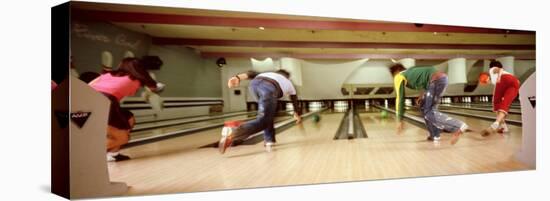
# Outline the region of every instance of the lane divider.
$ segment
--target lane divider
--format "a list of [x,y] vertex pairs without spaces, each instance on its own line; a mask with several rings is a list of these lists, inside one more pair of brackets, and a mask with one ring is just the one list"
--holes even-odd
[[[490,121],[495,121],[497,117],[491,116],[480,115],[451,111],[446,110],[444,111],[440,111],[440,112],[448,114],[460,115],[461,116],[477,118]],[[424,124],[424,120],[421,118],[417,116],[410,115],[406,113],[405,112],[404,117],[411,120],[415,122]],[[506,122],[507,123],[520,126],[522,125],[522,122],[517,120],[513,120],[507,119]],[[382,107],[378,105],[375,105],[377,108],[385,110],[394,114],[395,114],[395,110],[387,108]],[[419,108],[417,107],[413,107],[417,109]]]
[[[136,122],[136,125],[143,124],[159,122],[176,120],[181,119],[190,119],[204,117],[213,117],[221,115],[227,115],[241,113],[252,113],[245,110],[241,111],[230,112],[226,113],[217,115],[211,115],[209,114],[192,116],[176,117],[162,119],[158,119],[144,120]],[[139,117],[138,115],[134,115],[135,117]],[[150,114],[153,115],[155,114]],[[141,116],[143,116],[142,114]]]
[[137,125],[131,130],[134,131],[138,131],[151,129],[156,128],[164,127],[182,124],[193,123],[212,120],[225,118],[230,117],[234,117],[236,116],[256,114],[256,112],[239,112],[241,113],[236,113],[223,115],[215,116],[209,116],[201,117],[190,119],[186,119],[174,122],[167,122],[159,123],[151,125]]
[[[441,111],[441,112],[449,114],[453,114],[462,116],[479,118],[480,119],[491,121],[495,121],[496,119],[496,117],[492,116],[488,116],[473,114],[459,112],[453,111],[444,110],[446,111]],[[506,123],[509,124],[520,126],[522,125],[522,122],[517,120],[508,119],[507,118]]]
[[352,107],[348,110],[346,114],[344,114],[340,123],[340,125],[336,132],[334,138],[333,136],[333,140],[345,139],[352,140],[350,139],[361,138],[368,138],[368,136],[365,130],[363,123],[360,118],[358,113],[354,108],[352,104]]
[[[438,107],[453,108],[459,109],[472,110],[481,111],[485,111],[494,112],[492,111],[494,110],[485,108],[471,107],[465,107],[449,105],[441,105]],[[516,114],[521,115],[521,112],[514,111],[510,111],[507,113],[512,114]]]
[[[478,118],[479,119],[491,121],[495,121],[497,117],[493,116],[488,116],[484,115],[474,114],[467,113],[454,111],[444,110],[440,110],[440,112],[448,114],[460,115],[461,116]],[[521,126],[522,124],[522,122],[517,120],[508,119],[507,118],[506,123],[514,125]],[[419,107],[417,106],[413,106],[413,108],[419,109]]]
[[[174,131],[148,137],[139,138],[135,139],[130,139],[129,143],[125,145],[124,144],[124,148],[145,144],[162,140],[174,137],[181,136],[192,133],[205,130],[224,126],[224,122],[220,122],[222,123],[217,123],[191,128]],[[255,119],[257,117],[248,117],[250,118],[243,119],[243,121],[247,121]]]

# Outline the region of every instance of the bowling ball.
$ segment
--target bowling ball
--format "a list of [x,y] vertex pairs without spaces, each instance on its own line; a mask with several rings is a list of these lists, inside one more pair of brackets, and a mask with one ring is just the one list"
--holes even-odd
[[481,74],[480,72],[479,79],[479,83],[482,85],[488,84],[490,81],[490,77],[488,73],[486,72],[482,72]]
[[314,122],[316,123],[320,121],[320,116],[317,114],[313,114],[313,116],[312,117]]
[[383,110],[381,112],[381,117],[383,118],[387,118],[388,116],[388,115],[387,111]]

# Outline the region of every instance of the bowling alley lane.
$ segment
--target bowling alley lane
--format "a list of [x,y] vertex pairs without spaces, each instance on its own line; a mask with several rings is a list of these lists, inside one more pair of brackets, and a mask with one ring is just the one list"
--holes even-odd
[[[314,124],[311,119],[307,119],[301,127],[294,126],[277,134],[278,143],[275,147],[273,152],[268,153],[264,150],[263,143],[252,145],[242,145],[231,147],[225,155],[219,155],[217,148],[198,148],[219,140],[221,128],[207,130],[188,135],[129,148],[121,151],[133,157],[130,161],[108,164],[112,180],[124,180],[132,187],[128,194],[147,194],[152,192],[161,193],[199,191],[248,187],[266,186],[288,184],[300,179],[300,175],[294,175],[294,179],[288,180],[287,176],[293,171],[306,171],[304,169],[314,172],[315,166],[308,166],[306,156],[315,155],[315,160],[325,157],[314,151],[319,142],[326,141],[330,142],[338,125],[343,113],[338,113],[331,115],[324,115],[320,118],[322,123]],[[273,177],[266,181],[266,176]]]
[[[469,117],[458,115],[448,114],[450,117],[455,118],[464,122],[469,125],[473,132],[469,132],[466,136],[471,136],[475,137],[479,136],[479,131],[488,127],[494,122],[492,121],[484,120],[473,117]],[[497,135],[489,136],[488,139],[499,139],[500,137],[505,138],[509,138],[514,139],[509,141],[511,143],[515,143],[519,147],[521,143],[522,127],[510,124],[508,124],[509,130],[510,128],[510,133],[506,135]],[[421,117],[421,112],[417,109],[410,108],[406,112],[406,113],[417,116]],[[444,112],[443,110],[440,112]]]
[[238,115],[240,116],[226,117],[228,118],[215,119],[204,121],[189,123],[183,124],[179,124],[163,127],[156,128],[137,131],[131,133],[131,140],[144,138],[151,137],[156,135],[160,135],[166,133],[178,131],[197,127],[204,126],[211,124],[222,123],[225,121],[234,120],[243,120],[249,118],[249,116],[247,115]]
[[[176,124],[154,128],[149,129],[145,129],[137,131],[133,131],[130,136],[131,136],[131,140],[138,140],[157,136],[172,132],[182,131],[183,130],[201,127],[210,125],[215,124],[221,124],[226,121],[239,120],[253,119],[256,114],[252,112],[252,114],[244,112],[240,115],[233,116],[233,115],[223,118],[219,118],[188,123]],[[288,118],[288,117],[285,111],[280,111],[278,114],[279,117],[276,119],[280,120]],[[174,120],[170,120],[166,123],[177,123],[177,121],[181,122],[181,119]],[[158,121],[156,122],[146,123],[150,125],[165,123],[166,122],[162,122]]]
[[[441,104],[440,106],[443,110],[443,108],[448,109],[464,109],[475,110],[483,111],[492,112],[492,105],[483,105],[465,104]],[[521,113],[521,109],[517,108],[512,108],[512,107],[508,110],[512,113]]]
[[[502,168],[510,170],[516,168],[522,169],[526,168],[512,157],[520,149],[521,143],[521,127],[509,125],[511,133],[506,135],[494,135],[484,138],[480,136],[478,132],[470,132],[463,135],[456,145],[453,146],[448,143],[452,135],[446,133],[442,133],[440,142],[436,145],[432,142],[426,140],[428,133],[426,129],[416,126],[405,121],[405,127],[402,135],[396,135],[395,130],[396,124],[395,119],[395,115],[391,115],[387,118],[382,118],[379,112],[375,113],[362,113],[361,116],[366,130],[369,136],[369,142],[375,142],[371,146],[381,146],[383,150],[391,150],[397,152],[401,151],[404,167],[411,168],[417,167],[417,171],[423,172],[426,169],[430,169],[431,174],[437,174],[438,171],[447,172],[455,172],[472,173],[489,171],[504,171]],[[462,120],[469,124],[473,129],[484,128],[492,122],[468,117],[453,115],[449,115],[455,118]],[[414,110],[406,112],[415,115],[419,115],[419,112]],[[500,164],[507,167],[499,167]],[[424,165],[431,167],[420,167]]]
[[199,121],[212,118],[225,118],[235,116],[240,116],[248,114],[253,115],[255,115],[255,112],[250,112],[243,111],[239,112],[234,112],[226,113],[211,115],[204,115],[198,116],[184,117],[169,119],[164,119],[145,121],[139,122],[141,121],[137,121],[136,124],[133,129],[136,130],[140,130],[144,128],[151,127],[159,126],[168,125],[172,124],[173,125],[181,123],[184,123],[192,121]]
[[[476,103],[451,103],[453,104],[446,103],[442,103],[442,105],[447,105],[447,104],[455,106],[468,107],[474,107],[487,108],[491,109],[493,107],[492,104],[493,103],[488,102],[484,103],[480,102]],[[511,110],[517,110],[521,111],[521,106],[518,104],[512,104],[510,107]]]
[[[444,109],[442,108],[441,110],[442,112],[447,111],[451,111],[463,113],[467,114],[480,115],[494,117],[496,117],[496,114],[493,112],[483,111],[464,109],[455,109],[457,108],[449,109]],[[521,120],[521,115],[515,114],[510,114],[505,118],[512,120],[522,121]]]
[[220,155],[216,148],[199,148],[219,139],[221,129],[210,129],[194,134],[151,143],[126,149],[121,152],[133,156],[132,160],[108,164],[112,181],[125,180],[132,187],[127,194],[136,195],[152,193],[168,193],[202,191],[238,188],[245,188],[335,182],[358,180],[370,180],[425,176],[477,173],[500,171],[524,170],[528,168],[513,159],[513,153],[519,149],[519,141],[516,137],[507,139],[499,136],[492,136],[485,138],[476,135],[464,136],[454,147],[448,143],[450,135],[444,134],[440,143],[436,144],[425,140],[427,133],[425,129],[405,122],[405,130],[400,136],[395,133],[396,122],[393,115],[384,118],[377,112],[359,112],[369,138],[348,140],[332,140],[345,113],[323,112],[320,120],[317,124],[310,118],[305,120],[301,125],[293,126],[277,134],[277,143],[272,152],[266,152],[262,143],[231,147],[226,154]]

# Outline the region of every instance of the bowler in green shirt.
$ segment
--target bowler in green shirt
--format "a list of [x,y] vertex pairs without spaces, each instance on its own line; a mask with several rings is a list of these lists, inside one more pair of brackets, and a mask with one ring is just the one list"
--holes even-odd
[[390,67],[390,71],[394,79],[394,90],[396,94],[395,104],[396,114],[398,122],[397,129],[398,134],[402,132],[403,126],[402,120],[404,113],[405,87],[415,90],[422,91],[416,102],[420,107],[427,128],[429,132],[428,140],[436,142],[439,141],[441,131],[451,131],[453,134],[451,140],[451,144],[455,144],[458,140],[461,134],[468,130],[468,125],[461,121],[450,117],[438,111],[438,107],[439,101],[445,90],[448,84],[448,79],[446,74],[439,71],[433,66],[418,66],[407,69],[401,64],[395,64]]

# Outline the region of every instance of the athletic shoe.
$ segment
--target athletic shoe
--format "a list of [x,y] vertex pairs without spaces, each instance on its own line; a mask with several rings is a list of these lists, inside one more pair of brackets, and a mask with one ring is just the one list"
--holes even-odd
[[107,162],[114,162],[116,159],[115,160],[114,155],[112,155],[108,153],[107,154],[106,156]]
[[232,132],[226,135],[221,138],[218,145],[219,151],[222,154],[224,154],[227,148],[230,147],[233,141],[233,134]]
[[440,137],[434,137],[430,136],[426,139],[429,141],[431,141],[438,142],[440,139]]
[[264,145],[265,148],[267,152],[271,152],[273,150],[273,146],[276,144],[273,142],[266,142]]

